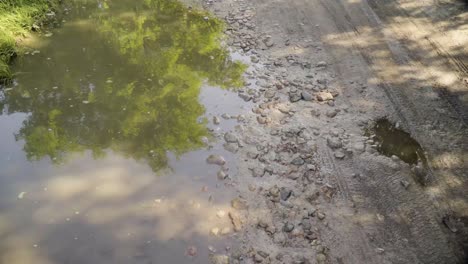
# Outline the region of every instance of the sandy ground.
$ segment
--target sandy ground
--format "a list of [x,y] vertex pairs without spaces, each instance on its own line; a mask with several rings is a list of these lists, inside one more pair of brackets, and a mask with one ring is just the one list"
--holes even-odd
[[[242,246],[232,252],[230,263],[467,263],[468,191],[468,5],[460,1],[370,0],[216,0],[205,3],[207,8],[228,21],[227,42],[234,50],[251,57],[251,67],[246,76],[246,87],[238,93],[242,98],[255,102],[252,112],[245,117],[245,121],[225,137],[227,148],[237,153],[239,172],[233,179],[240,197],[236,204],[242,223]],[[364,128],[384,116],[412,135],[421,145],[427,156],[428,168],[422,171],[401,161],[396,157],[386,157],[377,153],[373,140],[364,135]],[[213,263],[226,263],[227,259],[214,259]]]

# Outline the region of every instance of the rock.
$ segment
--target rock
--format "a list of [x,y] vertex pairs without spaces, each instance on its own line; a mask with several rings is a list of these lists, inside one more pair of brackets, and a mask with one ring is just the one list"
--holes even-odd
[[206,160],[207,163],[209,164],[222,166],[223,165],[226,163],[225,158],[220,155],[214,154],[216,155],[210,155]]
[[291,195],[292,195],[292,191],[283,187],[280,190],[280,196],[281,200],[285,200],[284,201],[288,200]]
[[269,256],[269,254],[267,252],[261,251],[257,251],[257,255],[258,254],[264,258],[270,257]]
[[301,91],[301,96],[304,101],[311,101],[313,100],[313,96],[309,93],[305,91],[303,91],[302,93]]
[[276,92],[272,91],[273,90],[269,90],[265,92],[264,96],[267,98],[272,98],[276,96]]
[[341,151],[338,151],[334,153],[335,158],[340,159],[344,159],[346,155],[345,154],[345,153]]
[[326,261],[326,257],[323,253],[319,253],[318,255],[317,253],[316,259],[318,264],[325,263]]
[[217,177],[219,180],[223,180],[227,178],[228,177],[228,173],[227,175],[223,170],[221,170],[217,172]]
[[332,137],[333,138],[328,137],[330,138],[327,138],[327,144],[330,148],[335,149],[337,149],[342,147],[342,143],[340,139],[338,138]]
[[253,97],[245,93],[239,93],[238,96],[246,102],[250,101],[252,98]]
[[226,214],[227,213],[223,210],[218,210],[216,214],[218,218],[223,218]]
[[240,210],[244,210],[248,209],[248,206],[246,200],[239,198],[234,198],[231,202],[231,206],[235,209]]
[[231,233],[231,229],[229,227],[225,227],[220,230],[220,235],[227,235]]
[[329,118],[333,118],[338,114],[338,110],[334,109],[336,110],[333,110],[327,111],[326,116]]
[[243,225],[241,220],[239,216],[235,213],[233,212],[229,212],[228,215],[230,219],[235,231],[237,232],[241,231]]
[[220,124],[220,119],[216,116],[214,116],[213,119],[213,124],[218,125]]
[[317,63],[316,67],[326,67],[327,65],[328,64],[324,61],[321,61]]
[[209,257],[211,264],[229,264],[230,262],[229,257],[225,255],[213,255],[215,254],[209,256]]
[[291,102],[296,102],[301,100],[302,98],[300,94],[296,93],[291,93],[290,91],[289,96],[289,98]]
[[316,216],[320,219],[318,220],[324,220],[326,216],[324,213],[320,212],[316,214],[318,215]]
[[365,144],[362,142],[358,142],[354,144],[353,144],[352,148],[358,153],[363,153],[365,150]]
[[218,229],[220,228],[214,227],[216,228],[213,228],[210,230],[210,234],[214,236],[217,236],[218,235],[220,230]]
[[283,231],[288,233],[293,231],[294,227],[294,224],[290,223],[291,222],[286,222],[284,226],[283,227]]
[[400,182],[402,186],[406,189],[408,189],[410,185],[410,183],[409,182],[405,180],[401,180]]
[[236,143],[238,142],[238,138],[232,133],[229,132],[224,134],[224,138],[227,143]]
[[331,93],[327,92],[318,92],[317,94],[316,92],[316,97],[318,101],[326,101],[333,100],[333,95]]
[[291,164],[299,166],[304,164],[305,162],[301,157],[298,157],[294,158],[291,162]]
[[280,194],[280,190],[276,185],[272,187],[269,190],[269,194],[273,197],[278,197]]
[[223,145],[224,149],[225,149],[230,152],[233,153],[237,153],[238,149],[239,149],[239,145],[236,143],[226,143],[224,144]]
[[263,257],[258,254],[255,254],[254,257],[254,261],[255,263],[259,263],[263,262],[264,258],[263,260]]
[[231,116],[225,113],[221,115],[222,118],[227,120],[228,119],[232,118],[231,117]]
[[252,169],[252,176],[255,177],[260,177],[264,176],[265,172],[264,168],[260,167],[256,167]]

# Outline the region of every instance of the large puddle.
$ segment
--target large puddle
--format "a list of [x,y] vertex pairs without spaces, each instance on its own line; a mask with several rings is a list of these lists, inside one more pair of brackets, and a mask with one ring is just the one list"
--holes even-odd
[[[211,124],[212,115],[238,114],[243,104],[235,94],[225,88],[240,86],[244,65],[232,61],[228,51],[222,48],[219,41],[223,28],[222,23],[203,12],[189,9],[179,2],[168,0],[116,0],[112,1],[71,1],[61,26],[46,32],[31,44],[30,54],[18,60],[14,66],[17,78],[0,92],[0,263],[30,264],[93,263],[207,263],[210,252],[224,253],[231,243],[232,227],[227,214],[233,194],[225,182],[217,180],[218,166],[206,164],[205,159],[210,154],[226,155],[230,171],[235,170],[227,152],[213,138],[213,133],[221,133],[237,124],[234,120],[221,120],[221,126]],[[224,234],[212,235],[214,229]]]

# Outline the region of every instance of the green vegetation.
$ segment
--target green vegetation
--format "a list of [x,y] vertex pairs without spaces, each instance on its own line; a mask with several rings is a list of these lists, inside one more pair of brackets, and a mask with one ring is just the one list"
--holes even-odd
[[224,24],[202,11],[190,10],[179,2],[168,0],[115,0],[96,7],[94,1],[87,3],[86,8],[74,8],[69,20],[59,32],[53,35],[49,44],[42,52],[44,59],[37,56],[18,61],[18,66],[24,74],[17,77],[18,85],[7,91],[0,103],[0,110],[6,110],[7,114],[22,112],[29,114],[15,138],[25,141],[24,149],[29,159],[34,160],[49,157],[56,163],[64,162],[69,153],[90,150],[98,158],[109,149],[136,160],[145,161],[156,171],[167,166],[167,150],[179,155],[202,146],[202,137],[209,135],[205,124],[198,119],[205,111],[198,99],[203,82],[222,87],[236,87],[242,84],[242,74],[246,68],[243,64],[231,61],[229,54],[220,44]]
[[58,3],[54,0],[2,0],[0,3],[0,80],[11,78],[11,73],[8,65],[11,61],[12,57],[19,53],[19,48],[16,43],[18,39],[27,35],[33,27],[36,27],[47,18],[47,13]]

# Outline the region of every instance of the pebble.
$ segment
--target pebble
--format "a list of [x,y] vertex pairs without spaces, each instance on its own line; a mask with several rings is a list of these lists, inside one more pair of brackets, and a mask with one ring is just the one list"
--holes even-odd
[[327,144],[330,148],[335,149],[341,148],[342,147],[342,143],[340,139],[335,137],[329,138],[331,137],[327,138]]
[[345,154],[345,153],[339,150],[340,151],[335,152],[334,154],[335,158],[340,159],[344,159],[346,155]]
[[229,132],[224,134],[224,138],[227,143],[236,143],[238,142],[238,138],[232,133]]
[[331,93],[327,92],[319,92],[317,93],[316,94],[317,100],[320,101],[326,101],[333,100],[333,95]]
[[241,220],[239,216],[233,212],[229,212],[228,215],[230,219],[235,231],[238,232],[242,229],[242,225],[243,225]]
[[284,201],[288,200],[291,195],[292,195],[292,191],[283,187],[283,188],[280,189],[280,196],[281,200],[285,200]]
[[220,119],[216,116],[214,116],[213,119],[213,124],[218,125],[220,124]]
[[289,93],[289,98],[291,102],[297,102],[301,100],[302,98],[300,94],[296,93]]
[[301,96],[304,101],[311,101],[313,100],[313,96],[309,93],[304,91],[302,93],[301,91]]
[[264,176],[265,172],[265,169],[260,167],[256,167],[252,169],[252,176],[255,177],[260,177]]
[[234,198],[231,202],[231,206],[235,209],[239,210],[243,210],[248,209],[248,206],[246,200],[239,198]]
[[293,231],[294,227],[294,224],[293,224],[289,222],[287,222],[283,227],[283,231],[288,233]]
[[206,160],[207,163],[209,164],[222,166],[223,165],[226,163],[225,158],[220,155],[214,154],[216,155],[210,155]]
[[298,157],[294,158],[291,162],[291,164],[299,166],[304,164],[305,162],[301,157]]
[[217,172],[217,177],[219,180],[223,180],[227,178],[229,176],[222,170],[221,170]]

